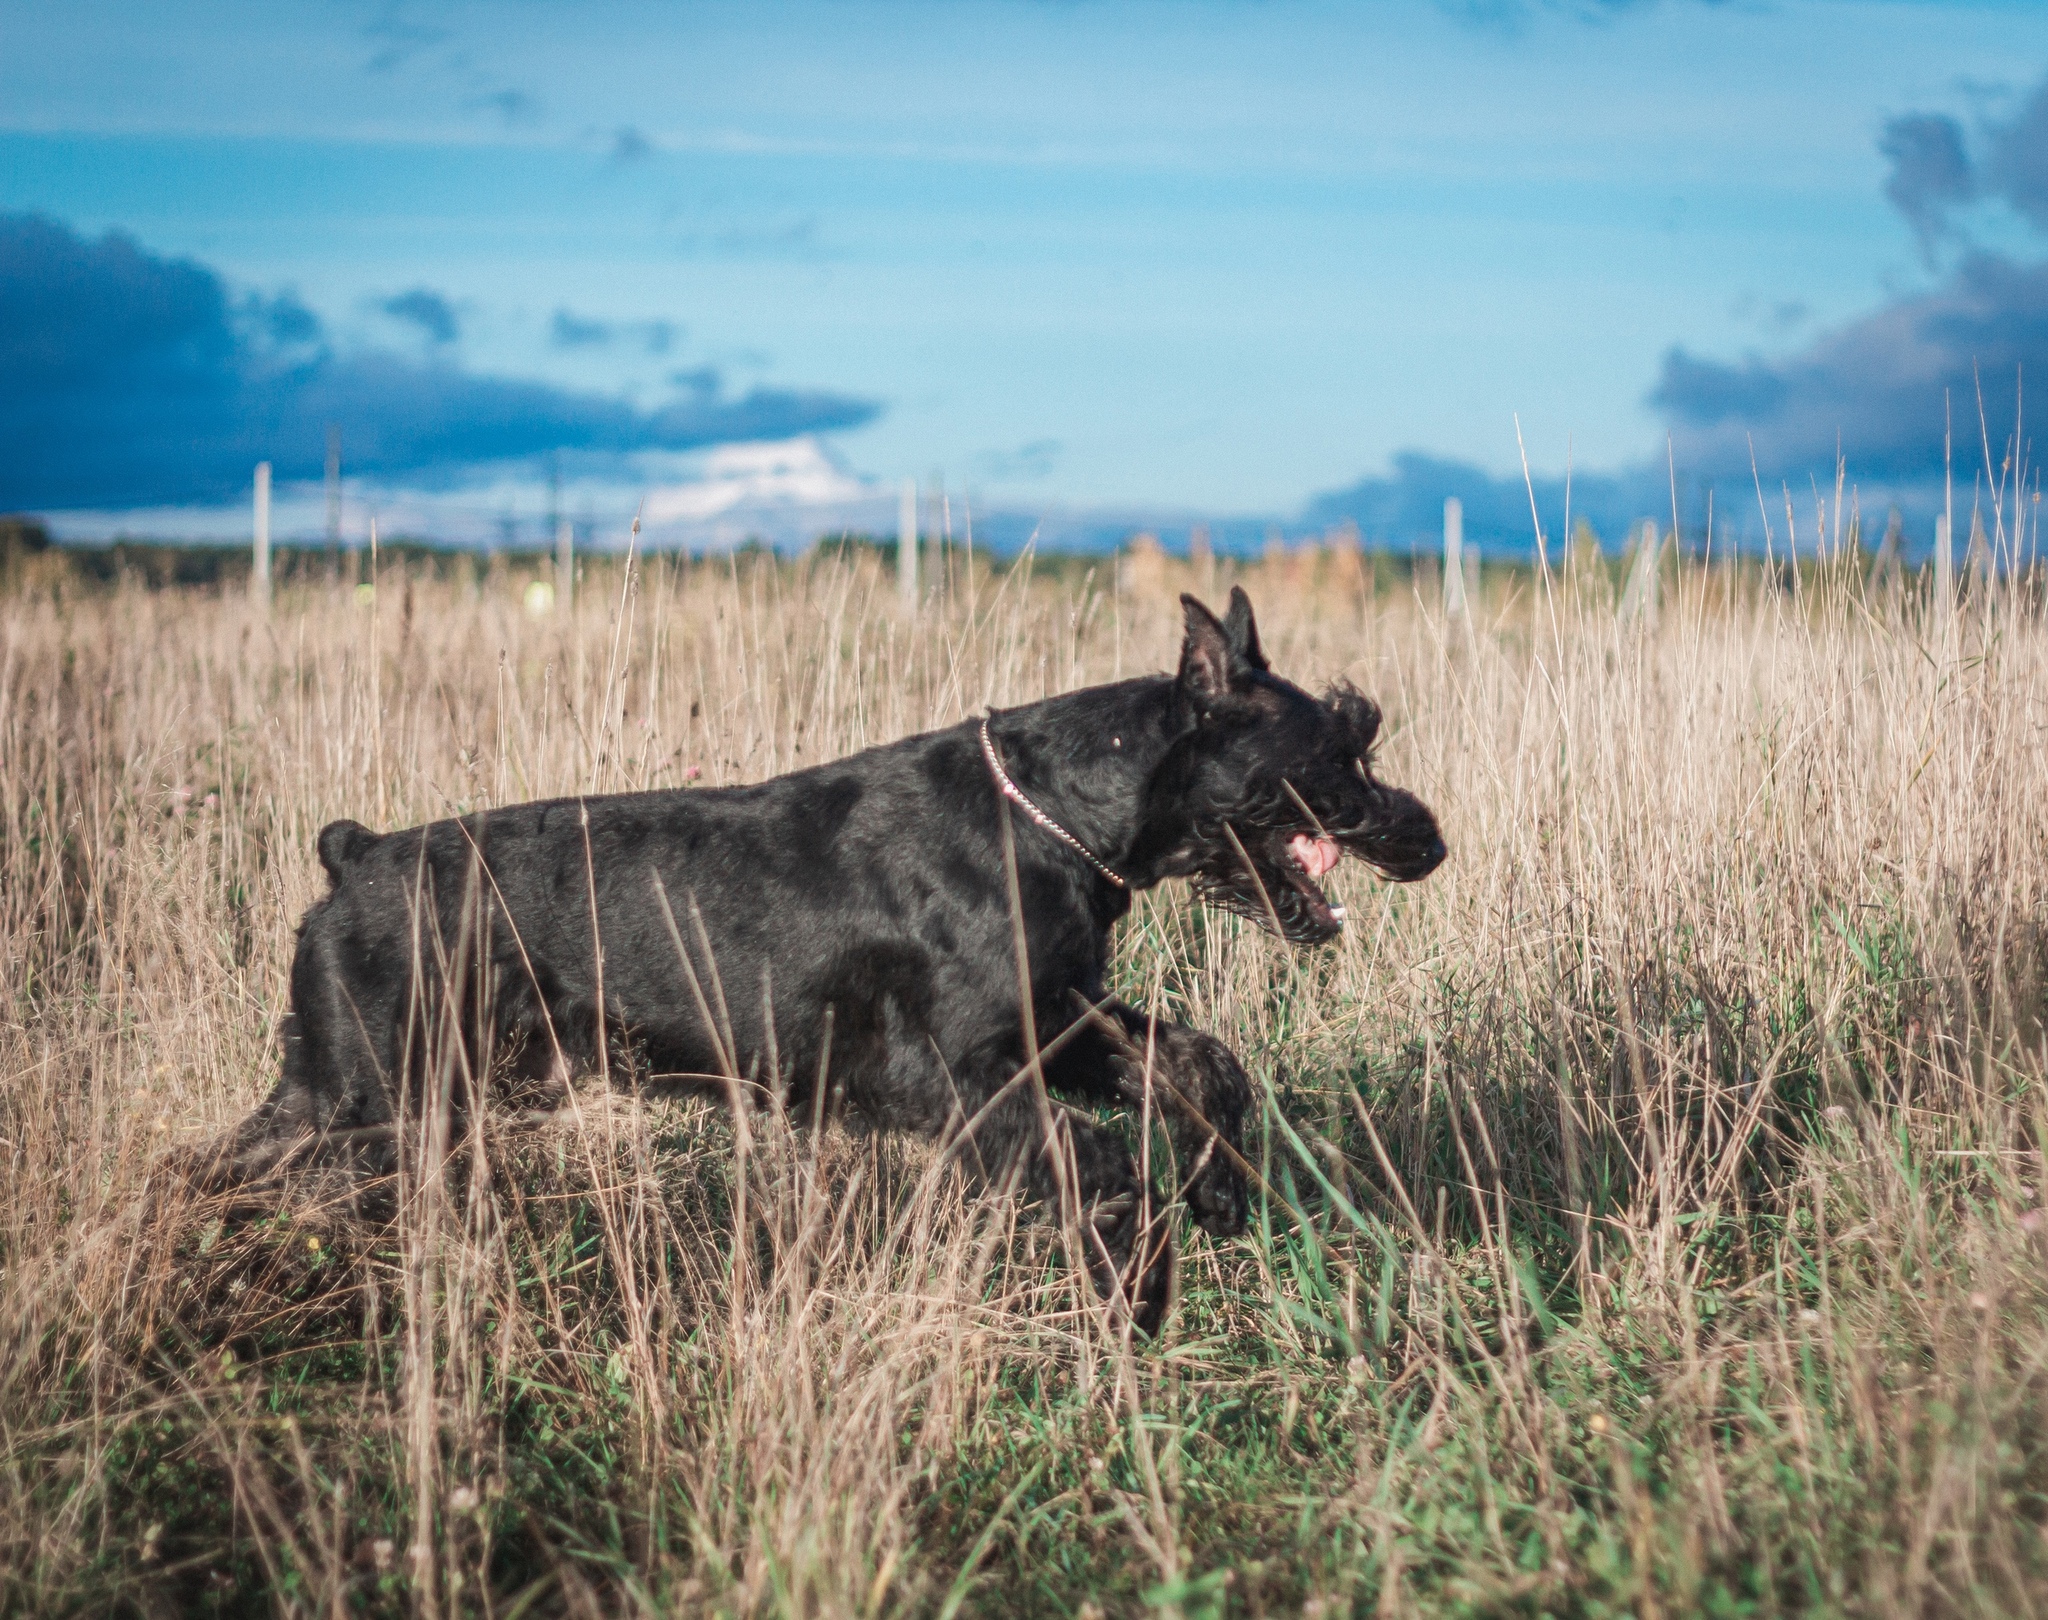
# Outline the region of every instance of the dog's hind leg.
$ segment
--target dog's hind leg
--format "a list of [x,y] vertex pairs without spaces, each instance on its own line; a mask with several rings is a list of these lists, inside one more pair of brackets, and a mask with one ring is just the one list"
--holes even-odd
[[222,1140],[203,1152],[192,1169],[196,1182],[218,1189],[255,1182],[300,1163],[335,1160],[368,1177],[386,1173],[395,1165],[394,1102],[399,1070],[406,1057],[405,1009],[411,974],[403,963],[379,973],[356,969],[345,941],[337,941],[317,912],[303,929],[291,976],[292,1012],[281,1023],[281,1077],[270,1095]]

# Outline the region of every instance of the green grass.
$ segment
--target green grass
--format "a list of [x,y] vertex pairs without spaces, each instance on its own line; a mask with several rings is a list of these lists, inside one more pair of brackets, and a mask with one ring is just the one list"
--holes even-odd
[[522,621],[517,596],[422,580],[401,627],[315,593],[257,626],[236,599],[32,589],[0,601],[0,969],[0,1609],[36,1614],[1783,1615],[2021,1615],[2048,1607],[2048,1210],[2044,1210],[2048,632],[2023,589],[1972,606],[1953,659],[1930,655],[1918,608],[1821,569],[1796,605],[1760,576],[1681,570],[1658,637],[1617,629],[1607,579],[1494,579],[1469,638],[1404,579],[1252,578],[1276,666],[1359,677],[1395,717],[1385,767],[1443,811],[1455,860],[1413,891],[1353,885],[1348,939],[1308,958],[1165,893],[1133,914],[1116,966],[1123,994],[1231,1039],[1260,1085],[1252,1232],[1221,1244],[1183,1229],[1180,1298],[1159,1345],[1130,1347],[1069,1264],[1061,1226],[967,1189],[922,1146],[587,1092],[578,1121],[482,1129],[443,1176],[406,1181],[393,1219],[351,1215],[328,1184],[233,1208],[160,1198],[159,1155],[232,1117],[267,1087],[292,920],[312,895],[311,830],[342,812],[404,821],[535,791],[754,777],[975,708],[1167,661],[1171,617],[1080,580],[958,579],[921,628],[902,626],[872,558],[598,577],[575,624]]

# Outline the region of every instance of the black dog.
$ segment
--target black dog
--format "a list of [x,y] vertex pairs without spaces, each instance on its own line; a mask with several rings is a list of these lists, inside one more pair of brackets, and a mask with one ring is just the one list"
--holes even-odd
[[1189,596],[1180,672],[1083,690],[751,786],[548,801],[493,810],[382,836],[346,820],[323,829],[317,848],[334,886],[299,929],[280,1085],[233,1136],[222,1162],[238,1180],[324,1145],[386,1141],[430,1074],[520,1072],[560,1084],[573,1066],[599,1061],[636,1082],[774,1093],[797,1120],[854,1110],[874,1126],[951,1139],[983,1176],[1017,1175],[1036,1197],[1071,1199],[1104,1292],[1125,1300],[1139,1330],[1155,1332],[1170,1298],[1172,1251],[1124,1140],[1045,1093],[1140,1102],[1148,1085],[1175,1142],[1187,1203],[1210,1232],[1241,1231],[1248,1205],[1238,1139],[1251,1088],[1222,1043],[1105,998],[1111,932],[1137,891],[1173,877],[1303,946],[1331,940],[1343,922],[1316,882],[1348,852],[1400,882],[1427,876],[1446,854],[1429,809],[1371,773],[1378,709],[1347,687],[1318,700],[1267,671],[1247,598],[1235,590],[1225,623]]

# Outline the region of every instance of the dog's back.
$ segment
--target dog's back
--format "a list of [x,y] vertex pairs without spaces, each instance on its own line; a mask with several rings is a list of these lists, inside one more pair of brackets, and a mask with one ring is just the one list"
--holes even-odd
[[[970,726],[901,741],[756,785],[547,800],[482,811],[380,836],[350,820],[323,828],[317,846],[333,887],[304,917],[295,959],[283,1081],[270,1106],[278,1124],[325,1131],[382,1123],[392,1117],[391,1077],[415,1084],[425,1064],[457,1039],[468,1067],[490,1064],[492,1048],[554,1054],[567,1066],[627,1058],[642,1076],[666,1084],[773,1083],[798,1108],[823,1064],[862,1111],[894,1119],[951,1105],[926,1072],[934,1062],[973,1064],[977,1046],[1018,1044],[1015,1002],[983,984],[993,960],[1015,986],[1008,902],[993,796]],[[943,1006],[985,1009],[982,1026],[956,1012],[940,1021]],[[1069,962],[1076,941],[1064,939],[1046,960]]]

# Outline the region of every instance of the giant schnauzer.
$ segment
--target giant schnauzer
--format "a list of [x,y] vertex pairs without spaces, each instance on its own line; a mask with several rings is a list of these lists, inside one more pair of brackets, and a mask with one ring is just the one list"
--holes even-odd
[[298,934],[280,1085],[229,1140],[219,1173],[240,1181],[312,1152],[395,1152],[395,1126],[436,1075],[522,1072],[559,1088],[574,1068],[600,1063],[633,1084],[719,1087],[738,1098],[775,1098],[798,1120],[853,1114],[872,1125],[951,1141],[975,1174],[1009,1178],[1077,1217],[1099,1287],[1154,1334],[1171,1296],[1172,1248],[1123,1138],[1047,1092],[1089,1101],[1156,1102],[1181,1164],[1181,1191],[1199,1224],[1219,1235],[1242,1230],[1248,1205],[1239,1132],[1252,1094],[1240,1064],[1213,1036],[1148,1018],[1104,993],[1113,930],[1137,892],[1174,877],[1300,946],[1330,941],[1344,922],[1318,883],[1348,852],[1398,882],[1424,878],[1446,855],[1433,815],[1417,798],[1374,776],[1377,707],[1344,685],[1319,700],[1268,671],[1247,597],[1235,589],[1224,621],[1188,596],[1179,673],[1134,679],[1028,704],[752,786],[553,800],[490,810],[381,836],[342,820],[317,838],[333,891],[309,910]]

